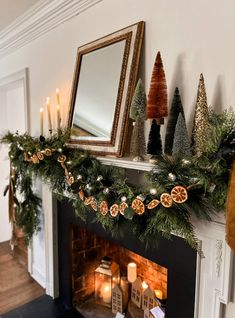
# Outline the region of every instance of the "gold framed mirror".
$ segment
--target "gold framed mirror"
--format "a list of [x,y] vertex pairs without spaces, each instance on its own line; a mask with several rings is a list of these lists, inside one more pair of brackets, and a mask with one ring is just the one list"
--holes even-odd
[[109,155],[122,156],[127,126],[127,121],[129,108],[136,82],[137,73],[144,30],[144,22],[141,21],[116,32],[84,45],[78,48],[73,82],[71,96],[68,125],[71,130],[70,146],[86,149],[101,155]]

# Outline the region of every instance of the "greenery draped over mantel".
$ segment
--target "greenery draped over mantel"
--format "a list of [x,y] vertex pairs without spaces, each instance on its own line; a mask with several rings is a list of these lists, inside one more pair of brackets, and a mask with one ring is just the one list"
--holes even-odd
[[9,144],[9,156],[15,177],[14,186],[17,191],[14,196],[16,221],[24,230],[28,241],[32,238],[33,234],[39,230],[39,217],[41,201],[33,189],[33,178],[39,178],[49,185],[51,189],[58,197],[62,198],[66,195],[74,206],[77,216],[85,220],[88,210],[93,211],[95,221],[100,223],[114,235],[124,235],[127,227],[148,246],[157,243],[159,237],[163,236],[169,239],[172,233],[184,237],[187,243],[195,249],[199,249],[198,243],[191,220],[192,216],[206,220],[211,220],[213,214],[224,209],[226,201],[227,189],[230,169],[235,152],[235,117],[233,111],[226,111],[220,115],[210,112],[210,130],[207,147],[201,156],[182,157],[178,156],[159,156],[154,168],[146,176],[146,185],[140,187],[131,185],[126,178],[124,169],[104,165],[89,152],[79,149],[72,149],[67,146],[70,136],[70,132],[61,130],[48,138],[35,138],[27,134],[8,133],[2,137],[1,142]]

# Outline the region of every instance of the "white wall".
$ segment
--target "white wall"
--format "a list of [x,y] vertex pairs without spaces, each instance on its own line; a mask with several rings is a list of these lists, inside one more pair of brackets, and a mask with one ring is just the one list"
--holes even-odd
[[[141,68],[141,75],[148,91],[152,68],[157,51],[161,51],[167,79],[169,95],[171,101],[173,91],[176,85],[180,88],[186,116],[190,125],[194,110],[199,74],[203,72],[207,89],[208,103],[214,106],[217,110],[231,106],[235,107],[235,47],[234,43],[235,35],[234,23],[235,19],[235,5],[233,0],[227,0],[223,2],[218,0],[200,0],[196,1],[180,0],[176,1],[164,0],[104,0],[91,9],[83,13],[9,56],[0,60],[0,78],[23,67],[29,67],[30,92],[30,99],[31,111],[30,118],[33,135],[39,133],[39,109],[45,102],[46,96],[51,95],[55,99],[55,88],[60,87],[64,118],[68,104],[77,47],[95,39],[141,20],[146,21],[146,28]],[[230,304],[227,310],[227,318],[235,317],[235,304]]]
[[[19,133],[24,133],[26,125],[25,120],[25,107],[24,88],[24,84],[22,80],[20,81],[16,81],[11,84],[0,87],[0,129],[1,133],[5,133],[9,130],[14,132],[19,131]],[[1,197],[0,204],[0,242],[6,241],[11,238],[11,227],[9,222],[8,211],[8,192],[6,197]],[[0,154],[0,195],[2,195],[6,186],[9,182],[9,167],[8,152],[9,150],[7,145],[1,145]]]

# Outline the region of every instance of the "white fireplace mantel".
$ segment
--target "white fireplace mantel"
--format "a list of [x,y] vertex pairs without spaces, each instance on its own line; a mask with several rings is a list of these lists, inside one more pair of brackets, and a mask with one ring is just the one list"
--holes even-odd
[[[222,218],[222,220],[211,222],[194,220],[193,223],[198,238],[199,238],[204,256],[200,257],[198,254],[197,261],[196,284],[195,297],[195,311],[194,318],[222,318],[223,306],[228,304],[230,300],[231,288],[233,255],[231,250],[225,240],[225,225]],[[43,207],[45,223],[45,233],[46,273],[46,293],[54,298],[59,297],[58,274],[57,236],[57,216],[55,202],[53,207],[52,194],[47,186],[43,185],[42,195],[43,199]]]

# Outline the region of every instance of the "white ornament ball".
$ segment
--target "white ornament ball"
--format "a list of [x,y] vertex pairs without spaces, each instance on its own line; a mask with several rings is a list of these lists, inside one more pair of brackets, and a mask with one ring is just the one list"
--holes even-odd
[[58,152],[62,153],[62,148],[60,148],[59,147]]
[[104,194],[108,194],[109,192],[109,188],[105,188],[103,191]]
[[190,160],[186,159],[182,159],[182,163],[185,165],[187,165],[191,163]]
[[121,199],[122,202],[126,202],[127,199],[126,196],[122,196]]
[[88,190],[91,190],[92,188],[93,187],[89,184],[88,184],[84,187]]
[[176,175],[172,173],[169,173],[168,176],[168,180],[173,181],[177,180],[176,179]]
[[152,195],[156,195],[157,194],[157,190],[155,188],[151,188],[150,191],[151,196]]

